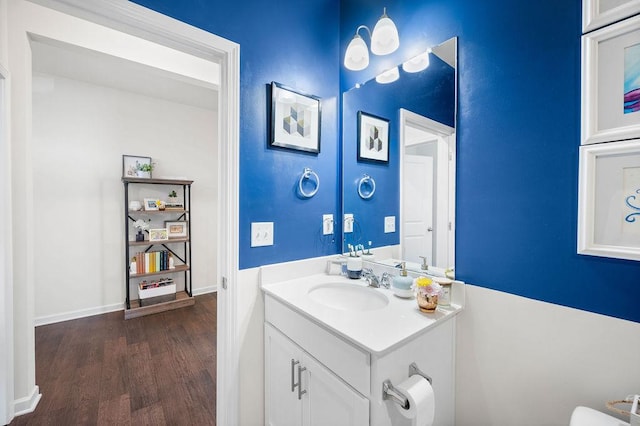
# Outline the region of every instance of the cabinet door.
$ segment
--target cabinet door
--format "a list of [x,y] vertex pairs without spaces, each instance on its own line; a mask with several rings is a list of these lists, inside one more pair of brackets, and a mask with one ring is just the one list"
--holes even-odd
[[265,324],[265,424],[272,426],[300,425],[302,413],[302,405],[298,398],[298,387],[292,392],[292,380],[294,384],[299,382],[298,369],[299,364],[292,366],[292,362],[302,362],[302,350],[290,340],[270,325]]
[[303,375],[303,390],[307,390],[303,397],[303,426],[324,426],[329,425],[352,426],[362,426],[369,425],[369,401],[341,380],[329,370],[305,352],[302,361],[306,370]]

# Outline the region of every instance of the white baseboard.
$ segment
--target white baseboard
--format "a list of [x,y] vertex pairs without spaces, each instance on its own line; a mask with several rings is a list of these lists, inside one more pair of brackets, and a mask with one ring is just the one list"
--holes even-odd
[[14,401],[14,415],[18,416],[30,413],[34,411],[38,404],[42,396],[39,391],[39,386],[35,385],[33,389],[31,395]]
[[124,302],[115,304],[85,309],[63,313],[35,318],[35,327],[39,326],[61,322],[76,319],[112,312],[122,310],[124,309]]
[[204,287],[196,288],[192,291],[193,296],[197,296],[210,293],[217,292],[218,288],[217,284],[212,286],[208,286]]

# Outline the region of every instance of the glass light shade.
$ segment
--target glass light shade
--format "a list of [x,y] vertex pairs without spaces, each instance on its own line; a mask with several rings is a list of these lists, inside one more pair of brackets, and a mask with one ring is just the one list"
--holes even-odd
[[386,84],[391,83],[399,79],[399,71],[398,67],[394,67],[380,74],[375,78],[378,83],[382,84]]
[[425,69],[429,66],[429,52],[427,51],[403,63],[402,67],[404,71],[410,73],[414,73],[419,72]]
[[386,9],[385,11],[374,27],[371,37],[371,52],[377,55],[385,55],[394,52],[399,46],[399,37],[397,29],[394,23],[386,14]]
[[349,44],[345,53],[344,64],[345,67],[350,70],[357,71],[365,69],[369,63],[369,54],[368,49],[364,41],[360,35],[356,34]]

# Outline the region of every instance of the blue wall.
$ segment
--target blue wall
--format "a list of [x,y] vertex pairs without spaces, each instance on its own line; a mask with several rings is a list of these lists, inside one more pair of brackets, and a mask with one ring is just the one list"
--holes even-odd
[[[338,87],[351,87],[355,82],[365,81],[387,67],[425,47],[459,35],[459,84],[456,273],[464,281],[515,294],[639,322],[640,264],[636,262],[576,255],[579,126],[580,114],[580,1],[543,0],[536,2],[514,2],[510,0],[398,0],[392,3],[372,0],[310,0],[302,4],[289,0],[276,3],[253,0],[239,4],[201,1],[139,0],[139,3],[241,44],[241,109],[240,268],[339,252],[340,241],[320,237],[321,213],[339,214]],[[316,157],[267,149],[267,84],[274,80],[323,98],[322,153]],[[345,73],[338,79],[344,50],[358,24],[374,25],[384,5],[400,29],[401,49],[394,55],[373,60],[368,72]],[[303,203],[292,194],[297,172],[307,165],[317,170],[323,180],[319,195]],[[249,249],[249,222],[275,220],[276,247]]]
[[[400,57],[408,57],[411,50],[440,43],[452,36],[459,36],[459,88],[456,259],[457,277],[470,283],[514,294],[640,322],[640,264],[636,262],[576,255],[579,132],[580,114],[580,66],[581,2],[549,0],[535,2],[442,0],[400,0],[392,3],[375,0],[342,0],[341,5],[341,56],[358,24],[374,25],[384,4],[399,29],[401,41]],[[373,58],[370,71],[355,73],[344,70],[341,79],[343,87],[350,87],[356,82],[366,80],[385,68]]]
[[[137,3],[240,44],[241,67],[240,108],[240,223],[239,236],[241,269],[267,264],[338,253],[340,245],[340,227],[336,226],[336,236],[322,236],[322,214],[332,214],[338,219],[341,213],[338,116],[339,82],[339,0],[308,0],[303,3],[291,0],[272,2],[251,0],[240,3],[191,0],[136,0]],[[269,84],[273,81],[322,98],[321,153],[317,155],[268,148],[268,104]],[[311,167],[321,178],[321,187],[312,199],[302,200],[296,196],[295,187],[304,167]],[[274,221],[274,246],[250,248],[250,223]]]

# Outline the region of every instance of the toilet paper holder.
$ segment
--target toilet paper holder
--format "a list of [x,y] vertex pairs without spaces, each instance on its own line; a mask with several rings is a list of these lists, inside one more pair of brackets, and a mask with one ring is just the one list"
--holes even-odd
[[[383,393],[383,400],[387,400],[389,399],[398,404],[404,409],[409,409],[409,402],[408,398],[393,386],[392,382],[387,378],[383,383],[382,391]],[[415,362],[410,364],[409,369],[408,376],[419,375],[426,379],[432,385],[432,378],[420,370]]]

